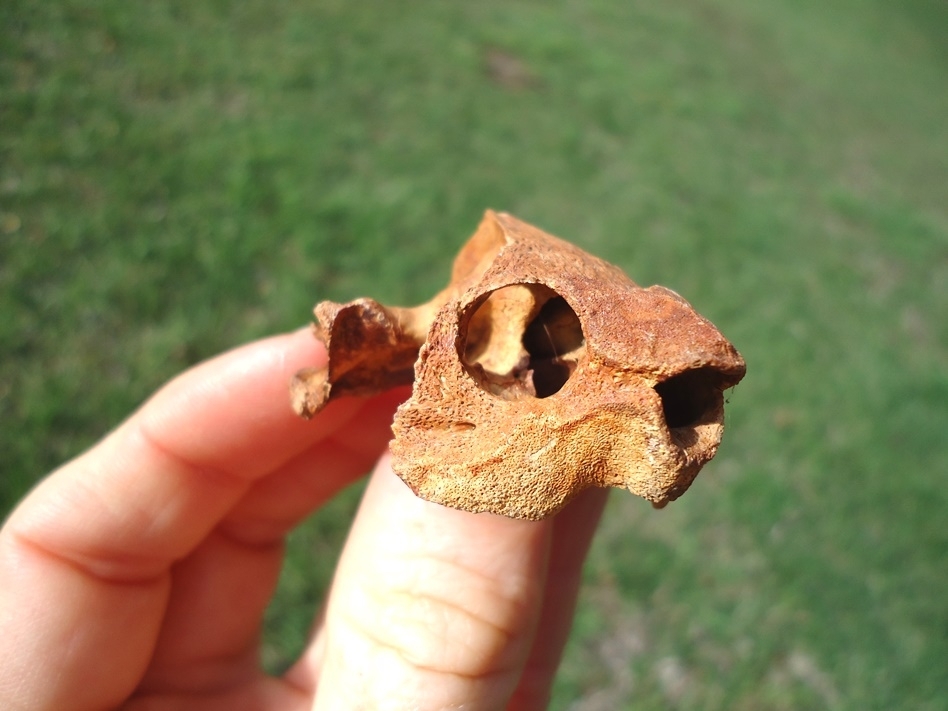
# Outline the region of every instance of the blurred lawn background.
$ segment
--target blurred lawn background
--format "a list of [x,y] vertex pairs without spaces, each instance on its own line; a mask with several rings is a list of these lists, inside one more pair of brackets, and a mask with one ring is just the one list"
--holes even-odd
[[[661,512],[616,492],[588,564],[576,627],[555,690],[554,709],[947,709],[948,699],[948,47],[948,6],[940,0],[638,0],[434,2],[167,1],[5,0],[0,9],[0,512],[6,513],[41,474],[96,440],[169,376],[241,341],[302,325],[315,301],[370,295],[388,303],[420,303],[444,285],[453,255],[489,207],[507,210],[620,265],[641,284],[662,283],[681,292],[737,345],[749,363],[748,379],[731,394],[724,446],[686,496]],[[278,670],[299,650],[360,492],[352,490],[294,535],[278,596],[266,620],[266,664]]]

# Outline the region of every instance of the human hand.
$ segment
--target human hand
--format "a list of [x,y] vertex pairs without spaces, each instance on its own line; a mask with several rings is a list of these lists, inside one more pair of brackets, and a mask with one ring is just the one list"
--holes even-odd
[[[582,562],[605,500],[605,490],[586,491],[552,520],[529,522],[452,510],[418,499],[391,471],[384,452],[394,409],[407,392],[334,402],[312,422],[299,421],[288,406],[287,381],[299,368],[325,361],[325,350],[303,331],[251,344],[196,367],[171,382],[99,444],[51,474],[14,510],[0,532],[0,708],[7,710],[191,709],[232,711],[264,709],[543,709],[572,618]],[[326,605],[302,658],[280,679],[265,675],[259,664],[261,620],[278,578],[285,536],[295,525],[370,468],[380,455],[341,557]]]

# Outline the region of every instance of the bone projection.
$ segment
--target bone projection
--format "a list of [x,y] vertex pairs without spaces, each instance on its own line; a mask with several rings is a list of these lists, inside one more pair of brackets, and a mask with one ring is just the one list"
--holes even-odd
[[639,287],[615,267],[506,214],[488,211],[476,233],[456,257],[450,285],[426,304],[413,308],[386,307],[366,297],[343,305],[324,301],[316,306],[315,335],[325,343],[330,357],[327,368],[301,370],[290,385],[294,408],[301,416],[312,417],[330,400],[347,395],[367,396],[413,381],[413,396],[398,409],[393,426],[393,468],[419,497],[459,509],[536,520],[558,512],[578,491],[591,486],[621,486],[661,507],[686,491],[703,465],[714,456],[723,433],[723,391],[737,384],[745,374],[745,363],[734,347],[678,294],[661,286]]

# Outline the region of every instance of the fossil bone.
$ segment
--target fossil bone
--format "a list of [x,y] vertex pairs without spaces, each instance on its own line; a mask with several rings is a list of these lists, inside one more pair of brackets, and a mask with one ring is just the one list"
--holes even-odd
[[344,305],[325,301],[316,306],[315,334],[328,346],[328,367],[300,371],[290,385],[294,409],[304,417],[313,417],[329,400],[346,395],[370,395],[414,381],[412,397],[396,411],[392,446],[394,471],[422,498],[472,512],[486,511],[517,518],[540,519],[559,511],[578,491],[591,486],[621,486],[661,507],[682,495],[717,450],[723,431],[723,392],[743,379],[746,364],[733,346],[679,295],[661,286],[639,287],[615,267],[506,214],[488,211],[476,233],[456,257],[450,285],[426,304],[413,308],[391,308],[364,297]]

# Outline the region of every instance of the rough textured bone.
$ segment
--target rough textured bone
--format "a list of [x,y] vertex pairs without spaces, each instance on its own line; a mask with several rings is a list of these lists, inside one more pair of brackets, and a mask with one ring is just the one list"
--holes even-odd
[[487,212],[477,232],[457,256],[449,286],[428,303],[415,308],[387,308],[368,298],[342,305],[328,302],[317,304],[315,334],[328,346],[329,367],[300,371],[291,385],[294,408],[310,418],[330,400],[345,395],[368,395],[414,381],[413,395],[396,413],[392,449],[394,470],[421,498],[473,512],[488,512],[535,520],[558,512],[578,491],[591,486],[621,486],[661,507],[681,495],[716,452],[723,430],[723,391],[740,382],[746,364],[731,344],[678,294],[660,286],[640,288],[615,267],[508,215]]

